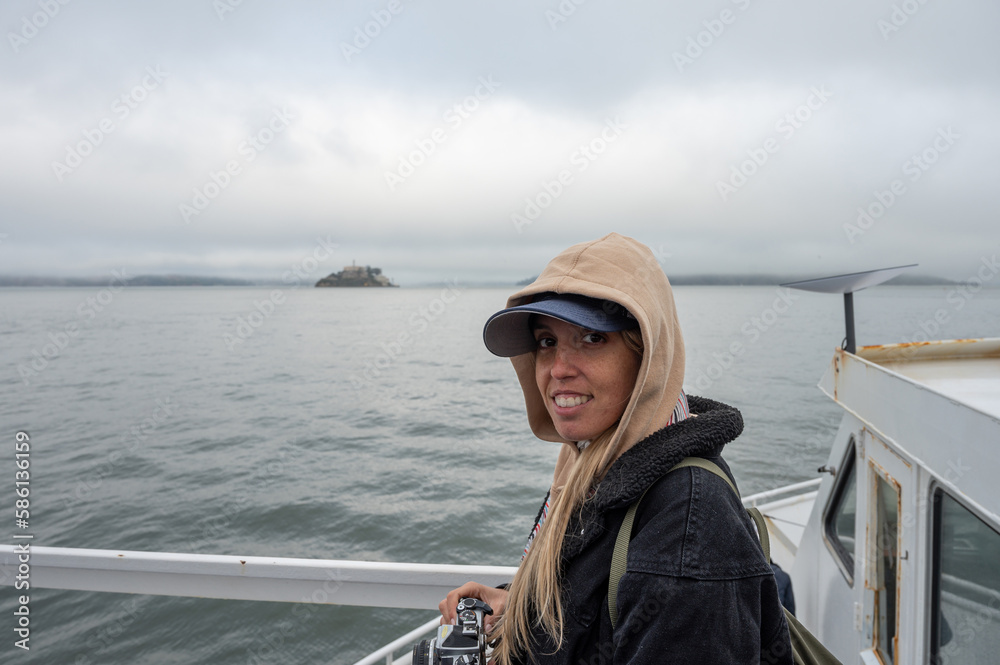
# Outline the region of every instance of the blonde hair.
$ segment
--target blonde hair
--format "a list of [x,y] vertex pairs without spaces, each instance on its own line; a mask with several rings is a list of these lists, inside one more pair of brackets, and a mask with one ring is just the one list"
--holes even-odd
[[[563,639],[563,611],[561,601],[561,554],[566,530],[571,519],[582,507],[595,483],[601,479],[608,469],[601,467],[605,451],[613,439],[619,423],[617,422],[595,438],[584,449],[572,469],[562,489],[550,497],[550,510],[542,527],[532,542],[529,550],[508,588],[508,595],[502,617],[490,635],[489,639],[502,638],[494,652],[494,656],[501,665],[510,665],[532,649],[532,629],[539,626],[559,649]],[[638,328],[621,332],[626,346],[641,357],[643,353],[642,338]]]

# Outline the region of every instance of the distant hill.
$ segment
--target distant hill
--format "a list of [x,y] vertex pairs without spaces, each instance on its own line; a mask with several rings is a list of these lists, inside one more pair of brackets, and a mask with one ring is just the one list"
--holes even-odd
[[[674,286],[775,286],[780,284],[814,278],[815,276],[774,275],[762,274],[701,274],[699,275],[675,275],[669,276],[670,283]],[[934,276],[924,275],[911,275],[903,274],[891,280],[887,284],[896,285],[906,285],[921,286],[958,284],[956,281]],[[524,286],[533,282],[538,276],[516,282],[516,286]]]
[[[185,275],[139,275],[128,279],[125,283],[129,286],[255,286],[254,282],[241,279]],[[107,276],[78,278],[22,276],[0,276],[0,287],[101,287],[106,286],[112,281],[120,283],[116,278]]]
[[[704,274],[702,275],[677,275],[669,277],[671,284],[676,286],[685,285],[766,286],[774,286],[786,283],[816,278],[818,276],[745,274],[723,275]],[[885,283],[891,285],[907,285],[920,286],[957,284],[955,281],[935,276],[902,274]]]
[[[700,275],[674,275],[669,278],[673,286],[775,286],[779,284],[811,278],[816,276],[743,274],[731,275],[704,274]],[[264,279],[257,281],[233,278],[186,275],[138,275],[127,280],[127,286],[150,286],[157,287],[180,286],[262,286],[279,285],[283,283],[272,279]],[[103,287],[118,280],[111,276],[95,277],[57,277],[0,275],[0,287]],[[919,286],[954,285],[960,282],[935,276],[903,274],[887,283],[891,285]],[[508,287],[510,282],[485,282],[463,281],[463,287]],[[537,276],[514,282],[515,286],[525,286],[536,280]],[[412,285],[428,287],[445,284],[437,281]]]

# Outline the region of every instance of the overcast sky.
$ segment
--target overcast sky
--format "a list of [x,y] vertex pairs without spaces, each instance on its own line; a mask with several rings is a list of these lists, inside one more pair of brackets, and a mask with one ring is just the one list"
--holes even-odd
[[[0,48],[0,274],[100,276],[111,271],[274,277],[315,255],[324,260],[311,273],[317,278],[354,261],[378,266],[402,284],[457,278],[465,281],[525,278],[567,245],[615,231],[638,238],[658,251],[668,274],[748,272],[821,275],[917,262],[922,272],[965,280],[1000,249],[997,196],[1000,173],[1000,5],[993,0],[848,0],[836,3],[748,0],[693,3],[544,0],[485,3],[432,0],[351,2],[237,0],[149,2],[8,0],[0,8],[5,43]],[[331,257],[321,247],[338,244]]]

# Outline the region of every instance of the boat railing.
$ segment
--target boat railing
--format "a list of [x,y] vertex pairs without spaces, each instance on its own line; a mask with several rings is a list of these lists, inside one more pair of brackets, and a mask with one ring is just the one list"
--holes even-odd
[[[327,604],[431,610],[451,590],[472,579],[493,586],[511,581],[516,567],[382,562],[129,551],[30,546],[30,563],[19,562],[19,552],[14,545],[0,545],[0,585],[13,586],[20,566],[30,565],[32,586],[39,588],[245,600]],[[438,620],[434,618],[358,661],[357,665],[371,665],[383,659],[391,665],[393,653],[433,630]],[[744,503],[750,505],[811,488],[821,481],[816,479],[745,497]]]
[[433,609],[447,592],[473,578],[494,586],[511,580],[516,569],[512,567],[308,559],[84,549],[36,546],[30,548],[29,563],[20,563],[14,545],[0,545],[0,584],[13,585],[20,565],[29,565],[32,587],[93,591],[263,601],[292,602],[416,609]]
[[[742,499],[744,505],[749,507],[756,506],[765,502],[771,503],[775,498],[795,494],[806,494],[805,490],[812,490],[820,485],[823,479],[821,478],[815,478],[766,491],[747,496]],[[789,498],[796,500],[799,496]]]
[[[822,478],[815,478],[747,496],[741,500],[746,507],[754,506],[766,502],[772,507],[778,507],[787,502],[793,502],[814,496],[815,490],[822,482]],[[416,638],[434,631],[439,621],[435,619],[412,631],[358,661],[353,665],[373,665],[384,658],[386,665],[398,665],[409,662],[408,656],[397,661],[393,661],[392,654],[404,646],[414,644]],[[773,501],[779,497],[783,498],[778,501]]]
[[[13,586],[22,566],[30,566],[31,587],[91,591],[227,599],[416,609],[431,610],[451,590],[473,579],[494,586],[511,581],[516,571],[514,567],[382,562],[104,550],[31,546],[28,559],[13,545],[0,545],[0,585]],[[439,619],[434,619],[363,659],[362,663],[374,663],[383,658],[392,663],[392,653],[434,629]]]
[[[393,654],[404,647],[411,646],[420,638],[435,631],[440,623],[440,616],[435,618],[400,637],[358,661],[353,665],[372,665],[384,659],[386,665],[393,665],[399,663],[393,659]],[[400,659],[403,663],[408,662],[408,656]]]

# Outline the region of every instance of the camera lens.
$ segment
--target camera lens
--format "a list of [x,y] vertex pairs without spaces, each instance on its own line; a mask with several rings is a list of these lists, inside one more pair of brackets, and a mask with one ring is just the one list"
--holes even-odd
[[411,661],[412,665],[431,665],[430,660],[430,640],[422,640],[414,646],[414,648]]

